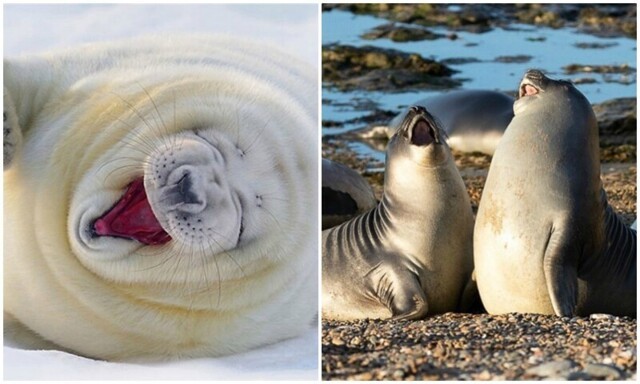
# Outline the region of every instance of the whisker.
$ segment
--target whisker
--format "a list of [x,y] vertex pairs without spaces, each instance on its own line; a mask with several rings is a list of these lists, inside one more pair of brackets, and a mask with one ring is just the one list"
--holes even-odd
[[276,217],[274,216],[272,212],[271,212],[263,206],[261,207],[266,213],[270,214],[269,215],[274,221],[278,227],[280,231],[283,231],[283,229],[280,224]]
[[[149,98],[159,118],[163,128],[164,128],[164,134],[168,136],[169,136],[170,133],[167,126],[164,121],[155,101],[146,88],[139,83],[138,84]],[[175,102],[175,97],[174,100]]]
[[262,128],[259,132],[254,138],[253,140],[244,150],[245,153],[249,153],[253,146],[258,140],[262,134],[265,130],[268,124],[270,124],[270,117],[269,120],[266,121]]

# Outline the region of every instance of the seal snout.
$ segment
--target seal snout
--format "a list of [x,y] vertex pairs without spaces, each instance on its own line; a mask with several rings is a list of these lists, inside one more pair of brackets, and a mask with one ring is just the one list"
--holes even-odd
[[543,86],[549,79],[539,70],[531,69],[526,72],[520,85],[519,89],[519,93],[518,97],[521,98],[526,96],[530,96],[537,95],[540,91]]
[[166,206],[169,210],[175,209],[187,213],[195,214],[203,211],[206,207],[206,199],[204,178],[201,172],[196,167],[189,165],[183,165],[172,171],[169,175],[167,185],[161,189],[161,195],[160,199],[165,202]]
[[524,77],[529,79],[533,81],[540,81],[544,79],[546,79],[546,77],[540,70],[534,69],[530,69],[525,73]]
[[177,138],[169,140],[163,144],[148,158],[145,173],[145,184],[149,198],[150,205],[164,227],[174,240],[183,244],[198,244],[215,247],[219,249],[230,249],[238,243],[242,225],[242,205],[237,191],[232,183],[233,179],[229,177],[228,158],[235,156],[235,147],[223,145],[203,133],[207,139],[193,133],[187,133]]

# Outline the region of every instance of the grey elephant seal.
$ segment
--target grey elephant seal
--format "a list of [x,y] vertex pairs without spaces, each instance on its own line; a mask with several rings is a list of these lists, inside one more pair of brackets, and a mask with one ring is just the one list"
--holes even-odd
[[317,145],[317,76],[310,66],[263,44],[220,36],[191,36],[138,39],[81,46],[70,50],[4,60],[5,109],[4,234],[4,339],[18,340],[25,348],[55,348],[94,358],[110,360],[177,358],[226,355],[277,342],[306,332],[317,315],[318,238],[317,207],[318,176]]
[[514,104],[514,116],[493,157],[477,215],[474,234],[474,255],[478,287],[484,305],[489,313],[526,312],[569,316],[596,313],[636,316],[637,267],[636,232],[624,226],[608,204],[600,179],[598,127],[590,103],[570,82],[549,79],[539,71],[531,70],[526,73],[520,85],[520,97]]
[[473,269],[472,248],[473,217],[467,192],[442,135],[441,128],[430,114],[422,107],[413,107],[409,112],[387,148],[387,155],[383,198],[374,209],[336,227],[322,232],[322,313],[324,318],[339,319],[377,318],[416,319],[431,314],[453,311],[459,306],[462,294]]
[[[447,144],[453,149],[464,152],[479,152],[491,155],[493,154],[506,128],[513,117],[513,106],[514,98],[501,92],[486,90],[457,90],[416,101],[413,105],[423,106],[439,120],[446,134]],[[384,133],[390,138],[406,116],[408,111],[404,111],[392,119]],[[374,132],[381,132],[380,127],[375,127]]]
[[322,230],[330,228],[373,208],[377,203],[374,193],[371,187],[363,177],[357,172],[342,164],[323,158],[321,171],[322,173]]

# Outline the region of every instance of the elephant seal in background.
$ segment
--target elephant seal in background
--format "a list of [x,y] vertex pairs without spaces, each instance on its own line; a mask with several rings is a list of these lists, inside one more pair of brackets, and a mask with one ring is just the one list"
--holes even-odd
[[[513,108],[514,98],[501,92],[485,90],[456,90],[439,95],[423,99],[413,104],[424,107],[440,121],[446,133],[447,144],[453,149],[464,152],[479,152],[491,155],[493,154],[506,128],[513,117]],[[394,118],[389,124],[388,137],[391,137],[406,115],[407,110]]]
[[146,38],[82,46],[73,50],[4,60],[5,106],[5,142],[4,203],[4,280],[5,340],[13,339],[30,348],[57,348],[93,358],[113,360],[214,356],[239,352],[293,337],[309,329],[317,313],[317,151],[317,75],[309,66],[269,46],[227,37],[191,36],[179,38]]
[[477,215],[474,234],[474,253],[477,282],[483,304],[489,313],[524,312],[569,316],[596,313],[636,316],[637,265],[636,232],[624,226],[608,204],[600,178],[598,127],[590,103],[570,82],[549,79],[536,69],[525,74],[520,86],[520,97],[514,104],[514,116],[493,157]]
[[322,230],[326,229],[337,225],[359,214],[367,211],[373,208],[377,203],[374,193],[371,187],[363,177],[357,172],[349,168],[342,164],[322,158]]
[[463,292],[473,270],[472,249],[473,216],[467,191],[442,134],[442,128],[423,107],[412,107],[397,132],[388,144],[383,197],[376,208],[336,227],[322,231],[322,313],[325,318],[345,320],[367,318],[419,319],[429,314],[441,313],[458,309]]

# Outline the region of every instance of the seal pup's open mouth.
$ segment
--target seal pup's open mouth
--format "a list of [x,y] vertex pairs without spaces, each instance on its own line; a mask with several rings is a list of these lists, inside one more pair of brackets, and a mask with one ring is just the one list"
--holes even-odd
[[92,228],[94,234],[98,236],[109,236],[125,238],[135,240],[148,245],[157,245],[166,243],[172,239],[162,227],[153,212],[147,198],[142,177],[132,182],[118,202],[93,223]]

